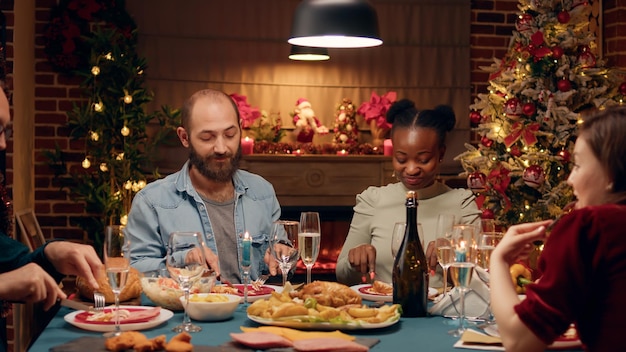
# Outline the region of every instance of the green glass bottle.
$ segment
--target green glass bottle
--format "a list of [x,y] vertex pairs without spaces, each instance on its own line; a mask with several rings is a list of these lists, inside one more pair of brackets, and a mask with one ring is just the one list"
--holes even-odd
[[402,305],[402,317],[422,317],[427,316],[427,309],[429,277],[428,263],[419,236],[417,222],[417,209],[418,203],[415,191],[408,191],[406,198],[406,227],[403,241],[395,258],[392,276],[393,284],[393,303]]

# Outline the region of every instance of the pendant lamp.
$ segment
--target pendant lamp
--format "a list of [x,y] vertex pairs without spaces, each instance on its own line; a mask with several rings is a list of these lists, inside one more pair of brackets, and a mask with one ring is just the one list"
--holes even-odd
[[291,33],[288,42],[293,45],[330,48],[353,48],[378,46],[382,44],[379,33],[377,15],[373,6],[367,0],[303,0],[297,7],[294,14]]
[[330,59],[327,48],[313,47],[307,47],[292,45],[291,48],[289,59],[293,60],[308,61],[322,61]]

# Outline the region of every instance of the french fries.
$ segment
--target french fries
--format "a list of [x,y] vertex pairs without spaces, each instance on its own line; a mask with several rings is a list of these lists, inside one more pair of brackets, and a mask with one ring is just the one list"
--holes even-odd
[[381,323],[395,317],[396,319],[400,317],[399,305],[385,305],[378,308],[374,308],[363,305],[348,305],[336,308],[319,304],[312,304],[308,301],[306,307],[304,302],[298,298],[292,299],[288,292],[279,293],[273,292],[271,297],[267,299],[261,299],[254,302],[247,308],[247,313],[252,316],[268,319],[286,321],[291,320],[301,322],[329,322],[354,323]]

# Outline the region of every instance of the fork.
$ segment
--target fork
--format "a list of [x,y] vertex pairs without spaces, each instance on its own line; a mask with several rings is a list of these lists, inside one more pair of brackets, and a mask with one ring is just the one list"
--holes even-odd
[[102,293],[98,292],[94,292],[94,310],[99,311],[103,311],[106,304],[105,297]]
[[250,284],[255,291],[259,291],[264,284],[270,276],[268,271],[263,270],[265,271],[262,271],[260,276]]

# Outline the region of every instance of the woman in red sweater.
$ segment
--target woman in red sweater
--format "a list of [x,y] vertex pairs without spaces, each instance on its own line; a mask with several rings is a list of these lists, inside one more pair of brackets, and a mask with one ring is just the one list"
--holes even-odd
[[[542,351],[574,323],[584,347],[587,351],[607,351],[624,348],[623,336],[626,314],[626,179],[626,107],[616,107],[596,112],[585,118],[574,148],[574,166],[567,183],[572,186],[577,200],[575,209],[560,219],[548,236],[545,231],[551,220],[512,226],[491,256],[491,302],[503,343],[507,351]],[[526,299],[520,301],[510,278],[509,266],[517,260],[527,256],[535,240],[547,240],[538,264],[543,276],[535,283],[527,285]]]

